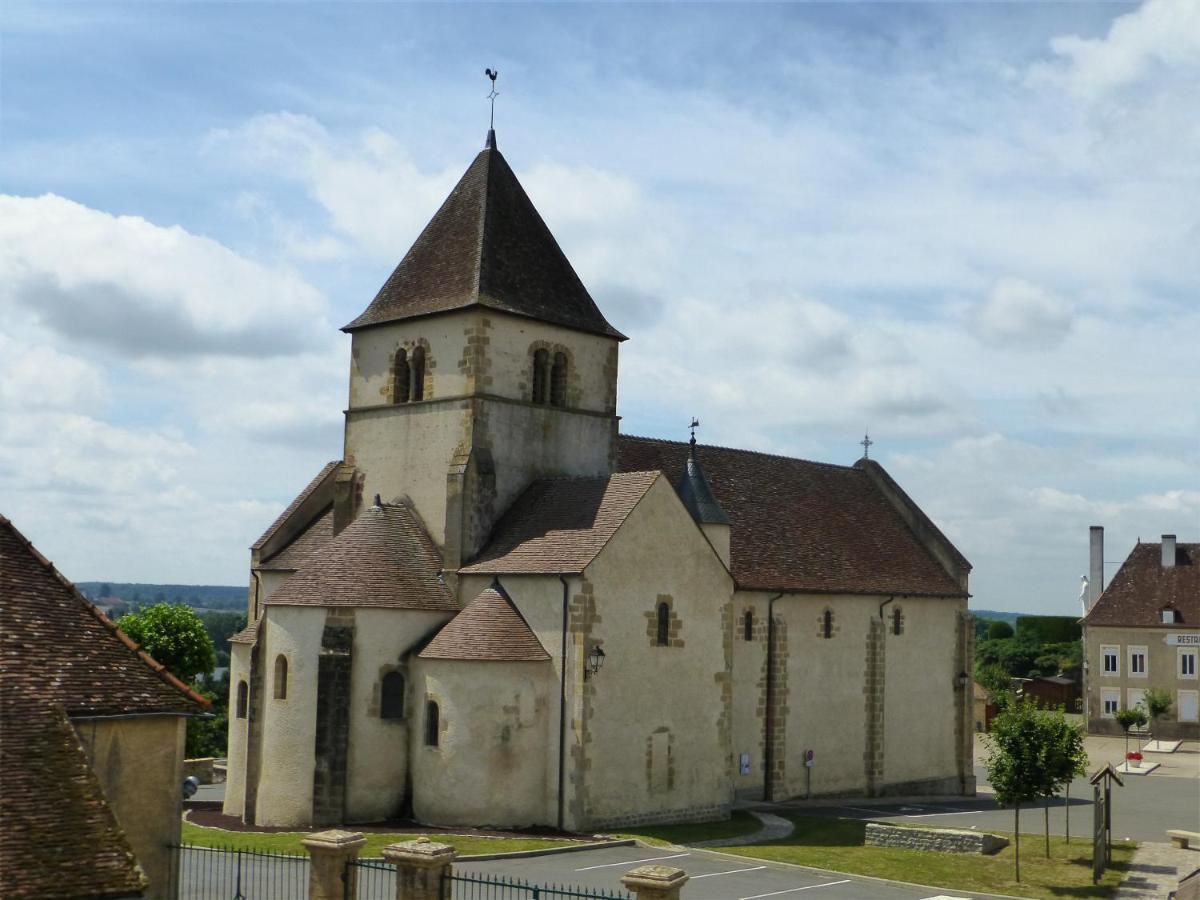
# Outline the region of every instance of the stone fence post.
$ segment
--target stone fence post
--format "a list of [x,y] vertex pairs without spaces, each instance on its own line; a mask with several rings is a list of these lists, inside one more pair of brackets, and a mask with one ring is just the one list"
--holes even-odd
[[308,900],[342,900],[346,897],[356,897],[357,869],[346,864],[357,858],[366,841],[362,834],[333,829],[310,835],[301,842],[308,852],[311,860]]
[[412,841],[393,844],[383,847],[382,856],[397,867],[396,900],[441,900],[441,877],[451,871],[451,864],[458,854],[457,849],[445,844],[432,842],[428,838],[422,837]]
[[690,878],[682,869],[658,865],[648,865],[636,868],[627,873],[621,879],[623,885],[634,894],[637,900],[679,900],[682,887]]

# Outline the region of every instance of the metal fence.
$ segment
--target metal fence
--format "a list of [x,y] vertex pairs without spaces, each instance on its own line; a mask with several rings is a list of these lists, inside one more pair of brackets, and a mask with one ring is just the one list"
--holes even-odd
[[515,879],[477,874],[451,872],[442,877],[441,900],[557,900],[561,898],[574,898],[578,900],[632,900],[631,894],[623,891],[608,892],[590,888],[559,885],[537,885]]
[[280,853],[229,848],[182,845],[169,845],[171,857],[171,884],[175,885],[174,900],[295,900],[308,896],[310,858],[305,853]]
[[357,886],[356,893],[352,895],[349,889],[351,879],[345,878],[346,886],[345,900],[393,900],[396,896],[396,867],[380,858],[361,858],[347,862],[347,875],[352,868],[357,873]]

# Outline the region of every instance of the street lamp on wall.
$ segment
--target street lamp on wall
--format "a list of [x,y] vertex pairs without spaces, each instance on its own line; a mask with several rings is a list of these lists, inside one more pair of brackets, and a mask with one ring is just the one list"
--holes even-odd
[[970,682],[970,676],[965,671],[961,671],[956,678],[956,686],[964,691]]
[[606,655],[602,648],[598,645],[594,645],[587,657],[585,662],[583,675],[585,680],[596,675],[603,666]]

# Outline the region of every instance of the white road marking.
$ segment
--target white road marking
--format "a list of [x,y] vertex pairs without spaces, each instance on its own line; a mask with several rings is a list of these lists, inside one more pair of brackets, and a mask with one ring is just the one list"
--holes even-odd
[[903,817],[907,818],[920,818],[927,817],[948,816],[961,815],[980,814],[983,810],[969,810],[965,811],[945,812],[918,814],[910,814]]
[[769,897],[803,891],[846,883],[849,883],[850,879],[846,879],[838,881],[830,882],[802,887],[754,895],[747,897],[739,898],[739,900],[757,900],[761,898]]
[[765,865],[755,867],[743,868],[735,870],[730,870],[722,872],[702,874],[703,875],[694,875],[690,876],[690,880],[696,880],[701,878],[714,877],[760,870],[767,868]]
[[619,866],[630,866],[655,861],[680,858],[691,856],[690,852],[672,855],[628,861],[597,865],[576,869],[575,872],[580,872],[603,868]]
[[887,811],[874,809],[854,807],[843,807],[843,809],[868,813],[883,816],[890,816],[895,814],[895,811]]
[[924,900],[970,900],[970,898],[964,897],[953,897],[946,895],[938,895],[933,897],[928,898],[924,898]]

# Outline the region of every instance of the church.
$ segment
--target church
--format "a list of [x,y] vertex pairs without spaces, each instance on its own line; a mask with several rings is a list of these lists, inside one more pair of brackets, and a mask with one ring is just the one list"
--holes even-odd
[[839,465],[620,433],[616,401],[621,333],[605,319],[489,134],[484,147],[364,312],[343,328],[352,338],[343,456],[326,464],[252,547],[247,628],[232,639],[228,775],[223,811],[253,824],[282,826],[368,822],[403,817],[435,825],[552,826],[574,831],[728,817],[734,798],[973,795],[968,562],[874,459]]

